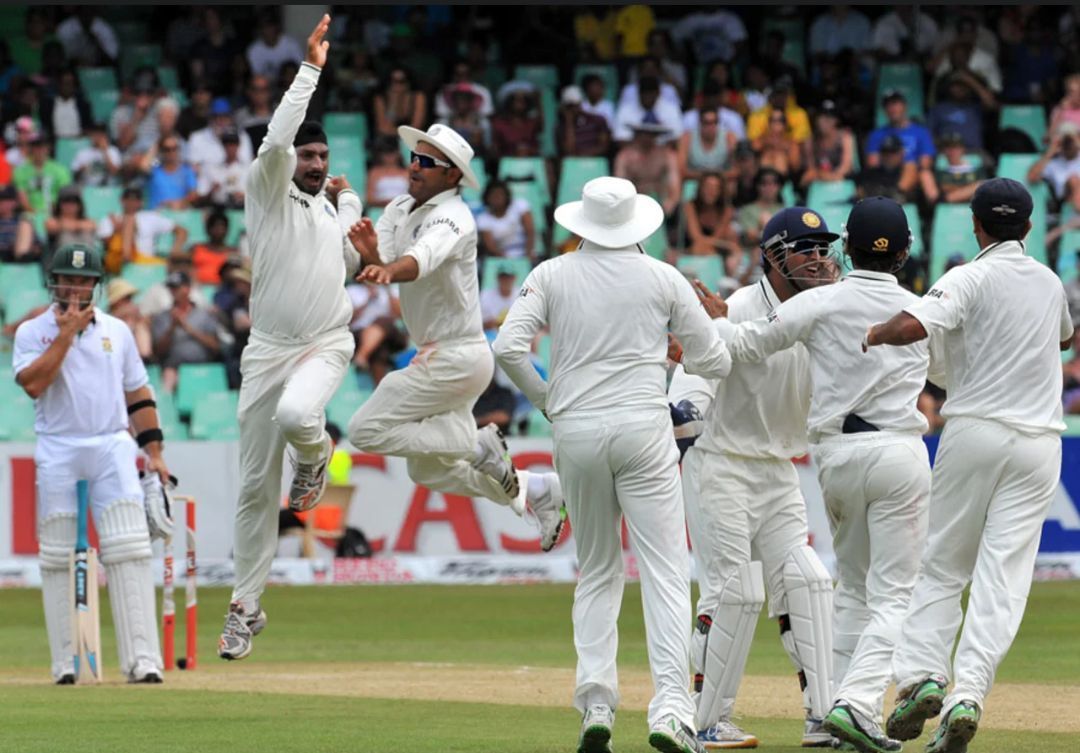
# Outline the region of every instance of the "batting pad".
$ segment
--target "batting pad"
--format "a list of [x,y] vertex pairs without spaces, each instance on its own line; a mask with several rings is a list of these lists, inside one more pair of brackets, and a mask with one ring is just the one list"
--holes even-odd
[[162,664],[155,612],[155,596],[151,568],[151,548],[144,507],[137,500],[121,499],[110,503],[101,514],[99,524],[101,552],[101,560],[105,567],[114,622],[121,670],[125,675],[129,675],[139,659],[150,661],[161,670]]
[[832,706],[832,676],[833,646],[831,625],[833,605],[833,585],[831,576],[811,547],[803,546],[789,552],[784,565],[783,575],[788,607],[787,622],[790,626],[790,630],[782,630],[782,640],[799,672],[804,692],[804,702],[810,715],[821,720]]
[[54,680],[74,671],[72,656],[72,603],[70,566],[76,539],[76,513],[63,513],[48,516],[39,523],[38,530],[42,593],[51,657],[51,669]]
[[697,698],[697,726],[699,730],[710,727],[722,718],[728,718],[732,712],[737,691],[742,678],[758,617],[765,600],[764,578],[761,563],[756,561],[741,565],[723,584],[719,598],[719,604],[712,615],[699,615],[692,642],[696,671],[700,679],[700,692]]

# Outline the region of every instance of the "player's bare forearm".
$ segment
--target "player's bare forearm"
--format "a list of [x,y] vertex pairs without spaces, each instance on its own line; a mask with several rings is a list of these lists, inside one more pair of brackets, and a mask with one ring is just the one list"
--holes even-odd
[[866,334],[866,346],[886,345],[903,346],[925,339],[928,335],[922,323],[916,318],[905,311],[902,311],[885,323],[873,325]]
[[16,381],[32,399],[37,399],[53,383],[59,374],[65,357],[75,338],[73,333],[60,332],[46,350],[28,366],[17,374]]

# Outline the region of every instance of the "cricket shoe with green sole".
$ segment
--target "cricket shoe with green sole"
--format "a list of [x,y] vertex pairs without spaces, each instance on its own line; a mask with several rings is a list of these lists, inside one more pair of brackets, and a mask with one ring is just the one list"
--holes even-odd
[[870,719],[843,702],[837,702],[823,720],[823,727],[840,741],[849,743],[863,753],[891,753],[902,750],[900,741],[888,738],[875,721]]
[[705,749],[698,740],[695,731],[681,722],[672,714],[666,714],[659,719],[650,727],[649,743],[653,748],[664,753],[706,753]]
[[603,704],[594,704],[586,709],[583,719],[578,744],[577,753],[611,753],[611,745],[612,729],[614,722],[614,713],[610,706]]
[[968,701],[961,701],[948,710],[938,728],[927,744],[926,753],[966,753],[968,744],[976,734],[981,714],[978,704]]
[[937,716],[940,712],[946,695],[947,679],[941,675],[932,675],[900,692],[896,701],[896,706],[886,722],[886,732],[889,737],[903,741],[918,738],[922,733],[926,720]]

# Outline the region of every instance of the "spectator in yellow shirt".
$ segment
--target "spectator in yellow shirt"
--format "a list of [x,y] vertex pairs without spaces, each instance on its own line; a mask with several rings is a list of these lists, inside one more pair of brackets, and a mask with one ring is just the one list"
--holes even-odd
[[776,109],[783,109],[786,116],[788,134],[792,140],[798,144],[804,144],[811,136],[811,129],[807,112],[796,102],[792,89],[792,81],[786,76],[776,79],[768,96],[767,105],[751,113],[747,123],[747,137],[753,144],[756,151],[761,148],[760,142],[767,132],[772,112]]
[[619,49],[621,57],[630,58],[642,57],[648,53],[648,37],[656,25],[655,18],[652,10],[649,6],[641,4],[627,5],[618,11],[615,18],[615,30],[619,37]]

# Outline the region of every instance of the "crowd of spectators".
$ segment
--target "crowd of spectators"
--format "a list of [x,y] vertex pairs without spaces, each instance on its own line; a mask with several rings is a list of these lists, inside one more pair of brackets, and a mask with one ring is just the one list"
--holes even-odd
[[[724,293],[758,279],[760,230],[779,207],[824,196],[836,206],[881,193],[908,205],[924,252],[902,274],[902,282],[921,293],[933,279],[932,256],[956,264],[971,256],[961,248],[933,248],[939,207],[966,203],[982,180],[996,174],[1003,155],[1031,154],[1021,176],[1045,198],[1045,259],[1063,273],[1080,322],[1080,218],[1080,10],[1073,6],[729,9],[646,5],[498,8],[412,5],[335,8],[330,53],[310,115],[361,113],[365,127],[332,144],[331,165],[346,164],[371,216],[406,189],[408,174],[395,129],[445,123],[466,138],[482,162],[485,187],[468,198],[477,218],[485,327],[496,330],[522,276],[518,266],[577,248],[550,220],[570,158],[605,160],[603,172],[627,178],[662,204],[667,222],[646,251],[677,265],[693,257],[717,257],[717,285]],[[304,57],[297,31],[277,9],[235,7],[143,8],[131,13],[35,6],[23,9],[21,26],[0,43],[0,263],[46,265],[57,247],[73,241],[100,244],[111,276],[107,303],[134,328],[143,358],[161,365],[167,390],[180,363],[223,361],[235,386],[248,327],[247,302],[251,282],[242,223],[245,178],[275,107]],[[395,290],[351,285],[356,367],[376,383],[408,352]],[[508,413],[515,424],[529,411],[496,377],[483,409]],[[145,290],[125,280],[125,271],[148,264],[162,267],[163,280]],[[1080,414],[1080,367],[1067,362],[1067,407]],[[104,214],[91,209],[85,197],[106,188],[120,197]],[[87,71],[114,75],[112,90],[102,96]],[[1026,105],[1032,128],[1004,115]],[[523,174],[505,168],[510,163],[535,165]]]

